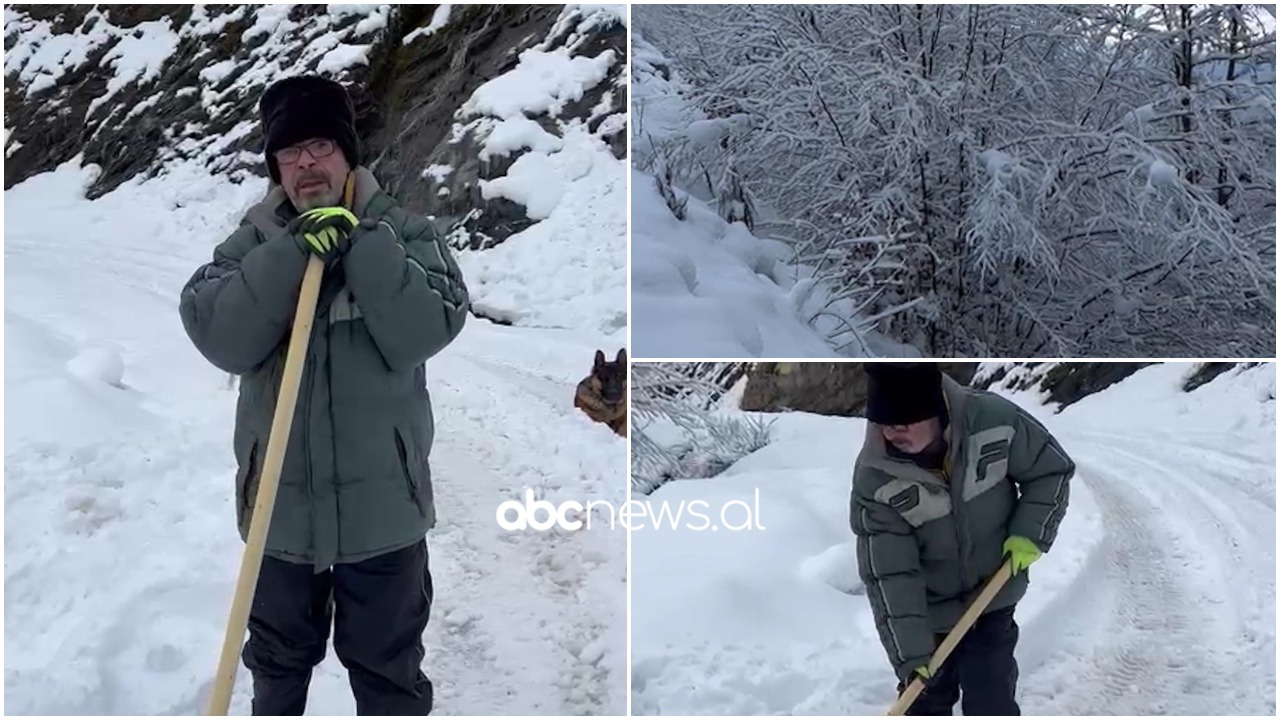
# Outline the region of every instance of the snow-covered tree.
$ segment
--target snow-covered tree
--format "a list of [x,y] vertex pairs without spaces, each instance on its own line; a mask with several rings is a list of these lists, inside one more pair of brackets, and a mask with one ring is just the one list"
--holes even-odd
[[686,184],[716,185],[730,170],[757,204],[757,231],[789,239],[799,265],[832,288],[837,319],[877,329],[934,355],[1268,355],[1275,351],[1275,153],[1274,34],[1258,6],[900,5],[638,6],[637,26],[674,61],[691,97],[707,117],[686,131]]

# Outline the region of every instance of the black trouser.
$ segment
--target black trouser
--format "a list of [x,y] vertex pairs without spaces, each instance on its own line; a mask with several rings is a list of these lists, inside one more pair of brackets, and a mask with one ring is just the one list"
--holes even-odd
[[[1020,709],[1015,699],[1018,671],[1014,653],[1019,631],[1014,618],[1014,608],[1010,607],[982,615],[943,664],[929,686],[916,700],[906,714],[911,715],[952,715],[955,703],[960,700],[964,715],[1020,715]],[[939,635],[936,641],[941,642],[943,635]]]
[[296,564],[268,557],[264,558],[249,621],[249,637],[242,656],[253,677],[254,693],[252,708],[254,715],[302,715],[313,668],[324,658],[332,619],[334,628],[334,648],[348,672],[358,715],[426,715],[432,710],[432,685],[419,666],[425,654],[421,638],[428,621],[433,592],[425,540],[410,547],[351,564],[339,564],[317,575],[311,565]]

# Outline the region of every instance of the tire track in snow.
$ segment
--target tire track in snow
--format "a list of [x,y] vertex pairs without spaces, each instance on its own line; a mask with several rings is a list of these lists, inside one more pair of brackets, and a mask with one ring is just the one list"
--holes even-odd
[[[1076,435],[1088,441],[1070,444],[1084,479],[1100,502],[1106,536],[1085,571],[1042,617],[1053,618],[1053,626],[1043,622],[1028,627],[1025,678],[1022,690],[1025,711],[1048,714],[1213,714],[1274,713],[1274,698],[1269,701],[1256,690],[1274,678],[1274,627],[1254,611],[1262,597],[1274,597],[1274,497],[1263,503],[1250,483],[1232,482],[1221,461],[1233,457],[1231,468],[1269,474],[1272,470],[1239,453],[1214,455],[1196,447],[1172,448],[1166,441],[1089,432]],[[1205,481],[1230,500],[1204,490]],[[1258,687],[1240,680],[1256,676]]]

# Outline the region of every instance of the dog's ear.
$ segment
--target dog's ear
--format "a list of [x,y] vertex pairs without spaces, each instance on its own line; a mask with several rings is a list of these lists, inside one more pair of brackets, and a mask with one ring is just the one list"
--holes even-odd
[[595,354],[594,363],[594,369],[598,370],[603,368],[606,363],[605,355],[602,350],[597,350]]
[[627,349],[623,348],[618,351],[616,358],[616,362],[625,368],[627,361],[627,355],[626,350]]

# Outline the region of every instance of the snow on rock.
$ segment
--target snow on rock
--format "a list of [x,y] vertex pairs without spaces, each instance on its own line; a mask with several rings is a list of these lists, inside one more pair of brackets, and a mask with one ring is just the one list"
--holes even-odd
[[67,371],[85,381],[97,382],[118,387],[123,386],[124,363],[118,351],[110,348],[90,348],[80,353],[66,364]]
[[563,148],[563,140],[548,132],[536,122],[524,117],[514,117],[495,124],[487,137],[479,154],[481,161],[496,156],[506,156],[517,150],[530,149],[542,154],[553,153]]
[[75,69],[87,61],[89,54],[96,48],[114,37],[96,9],[90,13],[99,19],[93,31],[81,34],[53,34],[50,22],[33,20],[12,11],[6,5],[5,16],[5,36],[16,38],[12,48],[7,48],[5,54],[5,74],[18,73],[19,82],[26,84],[26,97],[55,86],[64,73]]
[[271,34],[281,29],[287,29],[291,23],[288,18],[292,8],[288,5],[279,4],[275,5],[264,5],[257,8],[255,23],[247,29],[241,36],[241,41],[246,42],[256,39],[259,35]]
[[559,115],[566,103],[581,99],[586,91],[604,80],[617,58],[613,50],[606,50],[594,57],[574,56],[568,46],[549,51],[533,48],[522,52],[516,68],[481,85],[459,111],[459,116],[463,118],[480,114],[492,115],[503,119],[537,114]]
[[89,105],[88,115],[105,103],[122,88],[133,82],[145,82],[157,77],[160,69],[177,47],[179,38],[168,19],[143,22],[129,28],[113,26],[101,11],[96,8],[89,11],[78,32],[54,34],[50,22],[32,19],[6,8],[5,35],[13,44],[5,53],[5,75],[16,73],[27,97],[57,85],[65,73],[83,65],[95,51],[105,44],[115,42],[102,58],[101,65],[112,68],[114,73],[107,81],[105,91]]
[[707,120],[704,114],[682,96],[678,72],[661,52],[638,33],[633,33],[631,68],[634,76],[631,91],[634,120],[631,127],[632,153],[639,158],[653,155],[657,149],[652,145],[668,138],[681,136],[688,128]]
[[212,85],[216,85],[220,83],[234,72],[240,64],[237,61],[229,59],[212,64],[201,70],[199,76],[201,80]]
[[488,251],[460,251],[459,260],[471,291],[473,305],[481,314],[520,324],[557,327],[584,327],[625,339],[627,270],[625,162],[613,157],[603,142],[578,123],[566,129],[561,150],[550,154],[531,150],[518,158],[504,177],[481,183],[484,197],[506,197],[526,206],[528,216],[542,221]]
[[358,45],[340,44],[325,54],[317,64],[316,71],[323,74],[337,74],[355,65],[368,63],[367,56],[372,45]]
[[335,18],[340,18],[351,15],[361,16],[361,20],[354,25],[354,35],[361,36],[386,28],[391,7],[387,5],[337,4],[329,4],[328,8],[329,14]]
[[[591,58],[575,54],[590,36],[585,34],[591,23],[616,23],[615,8],[586,10],[573,6],[563,9],[546,40],[524,51],[515,67],[481,85],[456,113],[451,135],[456,144],[470,137],[479,139],[479,160],[492,162],[496,158],[516,156],[503,175],[476,180],[482,200],[506,200],[523,207],[524,216],[535,224],[496,243],[475,242],[462,223],[451,238],[466,276],[474,309],[482,316],[519,325],[588,329],[625,345],[627,274],[626,159],[614,156],[603,121],[592,132],[584,109],[571,118],[558,117],[566,103],[583,99],[588,91],[600,84],[618,64],[612,48]],[[448,174],[431,174],[432,180],[441,184]],[[451,192],[442,185],[437,194],[447,197]],[[593,118],[601,103],[594,103]],[[553,40],[564,43],[552,49]]]
[[245,13],[251,10],[251,6],[243,5],[232,8],[225,12],[209,16],[208,7],[202,4],[192,5],[192,12],[187,24],[181,32],[193,34],[198,36],[213,35],[223,32],[227,26],[242,19]]
[[[1019,697],[1024,713],[1041,715],[1274,714],[1275,634],[1275,364],[1236,368],[1188,394],[1180,389],[1195,363],[1170,363],[1150,367],[1055,414],[1035,393],[1002,393],[1040,419],[1078,464],[1069,506],[1053,548],[1030,569],[1031,586],[1019,606]],[[770,443],[713,478],[666,483],[647,498],[651,507],[706,501],[712,514],[730,500],[758,507],[759,530],[733,532],[649,527],[632,533],[632,701],[635,714],[728,715],[790,714],[869,715],[882,713],[894,701],[896,684],[859,580],[847,510],[852,470],[866,428],[862,420],[790,413],[777,416]]]
[[441,4],[436,7],[427,26],[418,28],[405,35],[402,41],[402,45],[408,45],[420,37],[426,37],[433,34],[448,24],[451,13],[451,5],[447,4]]
[[[569,131],[576,136],[576,142],[562,151],[552,153],[533,151],[520,156],[503,177],[480,181],[481,195],[486,199],[504,197],[526,206],[528,217],[537,220],[548,218],[559,203],[567,185],[584,177],[591,171],[602,146],[592,141],[597,139],[580,131]],[[562,145],[553,138],[551,142],[543,142],[544,146],[561,149],[555,146]]]
[[443,182],[454,170],[453,166],[442,164],[433,164],[424,169],[421,176],[424,178],[429,178],[437,182]]

